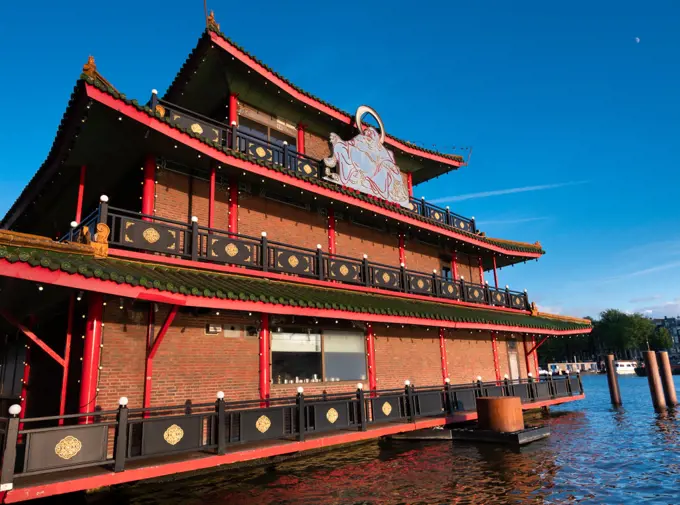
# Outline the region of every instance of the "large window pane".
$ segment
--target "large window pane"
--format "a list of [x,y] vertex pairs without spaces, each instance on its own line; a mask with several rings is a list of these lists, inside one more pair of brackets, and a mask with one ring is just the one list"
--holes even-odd
[[362,333],[343,331],[328,330],[323,332],[324,344],[324,353],[325,375],[325,380],[366,380],[366,363],[364,341],[364,336]]
[[307,378],[310,381],[322,380],[322,374],[321,335],[313,333],[273,332],[271,340],[272,362],[272,379],[274,383],[296,382],[296,380],[304,382]]

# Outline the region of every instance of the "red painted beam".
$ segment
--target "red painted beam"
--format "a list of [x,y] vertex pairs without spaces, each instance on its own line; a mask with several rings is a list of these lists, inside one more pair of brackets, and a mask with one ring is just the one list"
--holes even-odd
[[228,113],[228,117],[229,125],[237,124],[238,120],[238,94],[230,94],[229,99]]
[[[541,339],[538,344],[531,344],[533,345],[531,349],[528,352],[527,350],[527,355],[529,355],[537,350],[549,337],[549,335],[547,335]],[[540,332],[538,333],[542,333],[544,332]]]
[[[253,70],[261,75],[266,79],[292,96],[299,101],[344,123],[349,125],[353,123],[354,118],[316,100],[310,96],[301,92],[279,77],[239,49],[234,46],[214,32],[210,32],[210,36],[213,43],[223,49],[235,58],[244,63]],[[390,137],[386,137],[386,143],[401,150],[403,152],[458,168],[464,163],[438,154],[426,152],[408,145],[396,139]]]
[[306,154],[305,147],[305,126],[302,124],[298,124],[297,129],[297,152],[301,154]]
[[408,193],[410,198],[413,198],[413,179],[412,174],[411,172],[407,172],[407,183]]
[[[148,409],[151,405],[151,395],[153,371],[153,362],[149,357],[149,352],[153,345],[155,316],[154,303],[149,303],[148,306],[147,324],[146,347],[145,372],[144,379],[143,402],[143,407]],[[145,412],[145,417],[148,417],[148,412]]]
[[493,255],[493,270],[495,287],[497,290],[499,286],[498,280],[497,269],[497,264],[496,257],[497,256]]
[[328,211],[328,248],[329,254],[336,254],[336,222],[334,209],[331,207],[329,207],[327,213]]
[[214,163],[211,166],[209,181],[209,192],[208,215],[208,227],[213,229],[214,225],[214,218],[215,200],[216,178],[216,169]]
[[483,285],[484,285],[484,276],[483,261],[481,256],[479,256],[478,259],[478,264],[480,280],[480,284]]
[[22,324],[6,311],[2,310],[0,314],[7,322],[21,331],[27,338],[33,342],[57,362],[60,366],[65,367],[65,360],[62,358],[43,341],[34,333],[28,329],[25,325]]
[[493,360],[496,380],[498,383],[501,379],[498,349],[497,336],[496,332],[491,331],[491,336],[492,344]]
[[148,155],[144,160],[143,171],[143,181],[142,204],[141,210],[142,214],[150,215],[154,215],[155,199],[155,186],[156,164],[155,156]]
[[[477,418],[476,412],[462,412],[446,418],[422,419],[412,423],[386,424],[365,431],[343,432],[306,440],[302,442],[294,441],[287,441],[271,445],[248,448],[222,455],[213,455],[162,464],[157,462],[141,468],[131,468],[119,473],[110,472],[88,477],[83,477],[37,485],[17,486],[7,493],[3,503],[16,503],[28,500],[93,489],[131,482],[157,478],[187,472],[192,472],[229,464],[254,460],[368,440],[391,435],[451,424],[472,421]],[[530,410],[584,399],[586,395],[578,395],[522,405],[523,410]]]
[[[62,383],[60,400],[59,415],[64,415],[65,411],[68,379],[69,365],[71,346],[73,327],[73,321],[75,309],[75,293],[71,293],[69,301],[69,305],[67,319],[67,325],[64,358],[64,363],[62,377]],[[63,425],[63,419],[60,419],[58,424]]]
[[232,177],[229,181],[229,190],[228,213],[228,231],[234,233],[238,233],[238,198],[239,194],[238,189],[238,183],[236,178]]
[[452,266],[452,270],[453,280],[458,280],[459,278],[458,274],[457,261],[457,254],[458,253],[454,252],[452,254],[452,258],[451,262]]
[[[79,401],[79,413],[85,413],[94,411],[96,404],[97,393],[101,352],[102,325],[103,313],[103,300],[100,292],[90,292],[87,297],[88,301],[88,309],[86,322]],[[80,422],[84,424],[89,424],[94,421],[91,417],[81,418]]]
[[84,194],[85,184],[86,170],[86,166],[82,165],[80,168],[80,173],[78,191],[76,208],[75,219],[76,223],[80,223],[82,218],[82,211]]
[[149,352],[149,358],[153,360],[163,340],[175,317],[178,311],[178,305],[173,305],[170,310],[157,336],[154,341],[153,345]]
[[408,324],[420,326],[441,327],[455,329],[508,331],[518,333],[534,333],[546,335],[567,335],[589,333],[591,328],[571,330],[539,329],[497,324],[445,321],[434,319],[400,316],[393,316],[331,309],[301,308],[297,306],[275,304],[260,302],[223,299],[168,293],[139,286],[121,285],[114,282],[80,276],[59,271],[52,271],[43,267],[33,267],[22,262],[11,263],[0,259],[1,275],[31,281],[91,291],[145,301],[151,301],[170,304],[227,310],[236,310],[258,312],[266,311],[270,314],[299,315],[303,310],[305,315],[310,317],[329,318],[355,321],[359,319],[365,322],[374,322],[392,324]]
[[441,359],[442,380],[445,382],[448,377],[449,379],[447,356],[446,343],[445,328],[439,328],[440,353]]
[[366,347],[368,371],[369,390],[373,391],[377,390],[377,375],[375,355],[375,338],[372,324],[368,323],[366,331]]
[[113,256],[128,259],[152,262],[156,264],[167,264],[213,272],[230,273],[242,276],[249,276],[322,287],[367,293],[372,293],[386,296],[433,302],[448,305],[463,306],[478,309],[529,315],[531,311],[495,306],[482,306],[478,304],[428,296],[384,290],[379,288],[361,287],[349,284],[343,284],[330,281],[322,281],[315,279],[310,279],[271,272],[265,272],[233,266],[213,263],[199,262],[171,257],[154,255],[146,253],[115,249],[109,249],[109,256]]
[[328,198],[340,202],[377,213],[415,227],[477,246],[484,249],[501,253],[510,256],[526,258],[539,258],[542,253],[522,252],[514,251],[490,244],[470,236],[457,233],[400,213],[373,204],[331,189],[320,187],[291,175],[283,174],[249,161],[241,159],[211,147],[201,141],[186,134],[113,97],[91,85],[86,84],[86,90],[89,97],[121,113],[162,134],[214,159],[219,162],[228,164],[238,169],[275,180]]
[[263,312],[261,315],[261,322],[259,340],[259,392],[262,407],[266,407],[270,396],[270,342],[271,340],[269,322],[269,315]]
[[404,233],[400,233],[399,236],[399,261],[400,265],[404,267],[406,266],[405,245],[405,240]]

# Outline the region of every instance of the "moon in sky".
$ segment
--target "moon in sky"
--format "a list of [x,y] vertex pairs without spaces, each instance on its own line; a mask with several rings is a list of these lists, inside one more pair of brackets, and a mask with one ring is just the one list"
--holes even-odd
[[641,40],[640,37],[635,37],[635,42],[639,44]]

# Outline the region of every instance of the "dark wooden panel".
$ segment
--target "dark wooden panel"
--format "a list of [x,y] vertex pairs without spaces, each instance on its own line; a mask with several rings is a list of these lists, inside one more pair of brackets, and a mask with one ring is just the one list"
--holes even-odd
[[429,294],[433,293],[433,279],[431,276],[412,274],[408,274],[408,284],[410,292],[415,293]]
[[248,139],[244,139],[246,140],[246,152],[251,156],[259,160],[268,162],[272,163],[280,161],[280,157],[276,156],[275,150],[264,142],[259,142]]
[[489,292],[490,296],[490,300],[492,304],[502,306],[506,306],[507,304],[506,293],[503,291],[490,288]]
[[400,419],[399,398],[397,397],[384,397],[380,398],[371,399],[372,405],[373,421],[376,422]]
[[181,254],[180,237],[185,230],[157,223],[147,222],[130,218],[121,218],[122,236],[121,238],[123,245],[143,249],[174,254]]
[[283,408],[270,408],[268,409],[258,409],[242,411],[240,417],[240,440],[243,442],[276,438],[280,438],[284,436],[284,415]]
[[565,396],[568,394],[567,387],[567,381],[563,379],[559,379],[561,380],[556,380],[553,382],[556,394],[556,396]]
[[337,259],[328,259],[329,278],[336,279],[346,282],[360,283],[362,281],[361,274],[362,265],[359,263],[355,263],[347,260]]
[[472,232],[472,229],[471,222],[462,219],[458,217],[452,216],[452,226],[455,228],[463,231]]
[[181,128],[184,128],[206,140],[213,142],[220,142],[220,129],[206,122],[178,111],[164,109],[164,114],[171,123]]
[[298,274],[301,275],[314,275],[315,270],[313,267],[316,256],[311,254],[293,250],[283,249],[277,247],[274,252],[275,270]]
[[441,296],[447,298],[456,299],[460,299],[461,292],[460,291],[460,286],[458,282],[454,281],[442,280],[441,285]]
[[95,425],[76,426],[66,429],[29,433],[27,437],[25,471],[36,471],[105,461],[108,437],[108,425]]
[[378,267],[372,267],[373,273],[373,277],[372,282],[374,286],[395,289],[401,289],[400,272],[401,271]]
[[290,160],[290,167],[294,168],[298,172],[306,176],[314,177],[318,177],[319,169],[318,163],[308,159],[303,158],[299,158],[294,155],[289,158]]
[[519,397],[524,401],[528,400],[530,396],[529,393],[529,384],[515,384],[510,386],[511,396],[515,396]]
[[320,431],[345,428],[350,425],[349,412],[349,408],[350,402],[346,401],[340,401],[332,402],[320,402],[310,405],[314,411],[314,424],[316,431]]
[[416,399],[418,406],[418,410],[419,414],[424,416],[431,415],[441,415],[444,411],[443,394],[438,391],[433,391],[435,392],[418,393]]
[[170,419],[146,420],[143,422],[142,433],[142,455],[149,455],[166,453],[199,448],[202,446],[202,416],[191,416],[189,417],[179,417]]
[[510,299],[510,306],[514,308],[526,310],[525,297],[521,294],[511,294],[509,295]]
[[474,390],[466,390],[462,391],[456,391],[455,395],[455,399],[456,403],[455,408],[456,410],[467,411],[472,411],[476,410],[476,396]]
[[481,286],[471,285],[465,285],[466,300],[468,301],[482,303],[485,301],[485,290]]
[[436,208],[432,208],[426,205],[427,217],[441,223],[446,223],[446,212]]
[[580,386],[578,378],[571,378],[569,379],[571,387],[572,395],[579,395],[580,393]]
[[542,400],[551,398],[550,397],[550,391],[549,384],[546,382],[539,382],[535,384],[535,388],[538,398]]
[[491,386],[486,388],[486,395],[490,397],[499,397],[504,396],[504,392],[505,388],[502,386]]
[[259,264],[258,258],[259,248],[257,244],[252,242],[248,242],[224,236],[208,234],[208,259],[221,261],[228,263],[250,266],[255,266]]

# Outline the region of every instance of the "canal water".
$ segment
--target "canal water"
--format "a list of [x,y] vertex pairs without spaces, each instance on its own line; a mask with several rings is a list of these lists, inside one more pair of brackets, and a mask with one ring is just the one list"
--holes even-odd
[[[425,443],[385,441],[375,442],[255,468],[225,469],[221,472],[173,481],[127,485],[105,492],[91,494],[84,498],[88,505],[219,505],[402,504],[680,504],[680,413],[655,414],[651,404],[646,378],[620,377],[624,408],[611,408],[605,376],[583,376],[587,400],[551,409],[549,417],[537,417],[534,421],[550,424],[552,437],[517,450],[491,445],[438,442]],[[680,379],[675,385],[680,392]]]

